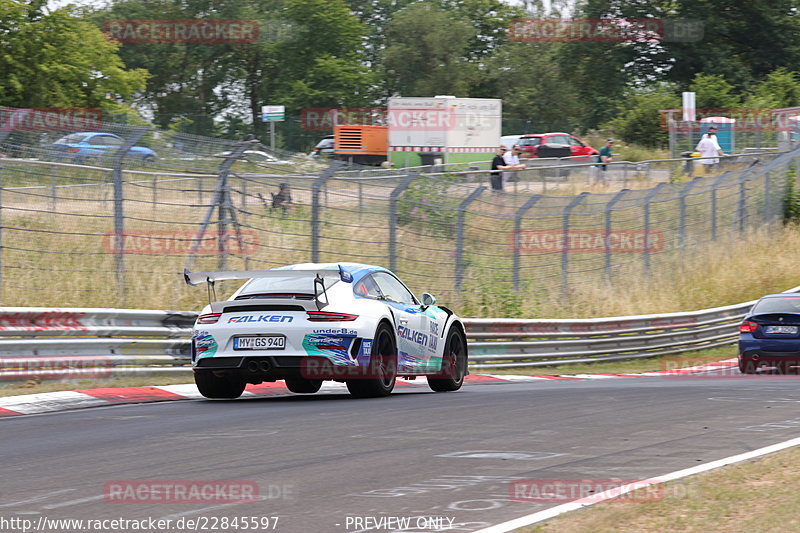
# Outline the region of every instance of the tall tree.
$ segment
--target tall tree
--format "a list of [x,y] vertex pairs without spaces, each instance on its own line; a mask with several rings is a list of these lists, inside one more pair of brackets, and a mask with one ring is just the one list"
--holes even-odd
[[73,15],[70,9],[58,9],[48,13],[44,8],[44,2],[23,3],[12,0],[0,0],[0,41],[3,47],[0,56],[0,105],[16,107],[103,107],[118,99],[127,99],[144,87],[147,74],[144,70],[126,70],[123,62],[117,54],[119,46],[106,40],[103,34],[93,25]]

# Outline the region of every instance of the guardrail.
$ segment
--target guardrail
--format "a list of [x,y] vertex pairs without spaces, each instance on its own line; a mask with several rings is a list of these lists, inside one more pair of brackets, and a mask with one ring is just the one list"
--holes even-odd
[[[142,374],[188,374],[191,329],[197,316],[196,312],[83,308],[65,309],[33,308],[0,308],[0,380],[102,378],[117,375]],[[470,368],[476,369],[546,366],[654,357],[726,345],[736,341],[739,323],[755,301],[691,312],[588,319],[464,319],[469,338]],[[784,292],[800,292],[800,285]]]

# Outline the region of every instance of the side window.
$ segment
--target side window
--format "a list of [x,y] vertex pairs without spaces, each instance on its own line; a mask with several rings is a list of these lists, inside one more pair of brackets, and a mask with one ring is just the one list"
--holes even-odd
[[569,137],[562,135],[555,135],[548,138],[547,142],[551,144],[569,144]]
[[569,137],[570,145],[578,147],[584,147],[585,145],[575,137]]
[[409,305],[413,305],[417,303],[414,297],[408,289],[398,280],[393,276],[387,273],[379,272],[373,275],[380,290],[386,300]]
[[378,299],[382,296],[381,292],[374,280],[372,275],[370,275],[365,277],[353,286],[353,290],[355,295],[359,296]]

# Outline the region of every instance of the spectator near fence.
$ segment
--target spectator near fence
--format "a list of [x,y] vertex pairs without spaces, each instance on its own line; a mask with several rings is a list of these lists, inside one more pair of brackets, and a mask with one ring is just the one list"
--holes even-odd
[[496,154],[491,163],[490,183],[493,191],[503,191],[503,181],[502,170],[506,170],[509,168],[505,161],[504,156],[507,150],[505,145],[501,145],[498,149]]
[[505,183],[511,180],[515,180],[516,171],[525,169],[526,165],[520,163],[519,156],[521,152],[518,145],[514,145],[510,151],[506,151],[503,158],[506,165],[511,172],[502,172],[502,181]]
[[719,162],[718,156],[724,155],[723,151],[718,143],[716,136],[716,127],[710,127],[707,132],[698,143],[695,150],[701,154],[698,160],[704,167],[706,174],[713,171],[715,167]]

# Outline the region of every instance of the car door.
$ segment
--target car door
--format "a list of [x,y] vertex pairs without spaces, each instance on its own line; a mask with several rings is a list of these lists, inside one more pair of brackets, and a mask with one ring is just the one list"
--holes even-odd
[[417,300],[404,284],[391,274],[386,272],[376,272],[372,277],[382,293],[382,300],[392,307],[395,316],[398,351],[398,372],[403,373],[424,373],[427,364],[434,352],[430,349],[431,341],[429,332],[423,329],[424,316]]
[[[569,143],[571,151],[571,155],[574,157],[581,156],[588,156],[590,151],[588,147],[578,139],[570,135],[569,139]],[[585,160],[589,158],[583,158],[580,160]]]

